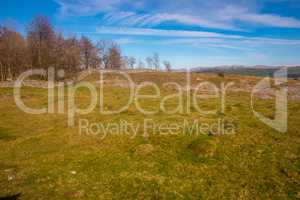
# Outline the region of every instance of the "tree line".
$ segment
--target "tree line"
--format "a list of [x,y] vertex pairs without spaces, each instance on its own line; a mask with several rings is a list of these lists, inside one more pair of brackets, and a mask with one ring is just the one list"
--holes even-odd
[[137,58],[125,56],[122,58],[123,68],[128,69],[144,69],[161,70],[162,68],[162,64],[166,71],[171,71],[171,63],[168,61],[163,61],[161,64],[160,58],[158,53],[154,53],[153,56],[150,56],[145,59],[145,62],[142,60],[137,61]]
[[[0,25],[0,80],[14,79],[21,73],[29,69],[47,69],[50,67],[57,69],[62,69],[68,73],[72,73],[84,70],[101,68],[108,69],[117,69],[128,68],[132,69],[137,68],[149,68],[159,70],[160,68],[160,62],[159,55],[156,53],[151,57],[146,58],[147,67],[143,61],[137,62],[135,58],[126,56],[122,57],[120,47],[114,41],[101,40],[94,43],[86,36],[65,38],[61,33],[57,33],[47,18],[43,16],[37,16],[28,24],[26,36],[23,36],[15,30]],[[164,64],[167,70],[171,70],[171,64],[165,60]]]

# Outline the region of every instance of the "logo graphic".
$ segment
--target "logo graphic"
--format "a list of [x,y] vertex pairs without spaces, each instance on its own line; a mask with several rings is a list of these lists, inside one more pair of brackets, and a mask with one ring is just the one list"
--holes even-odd
[[[287,108],[288,104],[287,95],[287,70],[288,69],[284,68],[279,70],[274,73],[274,85],[276,89],[272,88],[272,79],[269,77],[265,78],[258,83],[253,89],[251,95],[251,104],[252,110],[255,116],[261,121],[272,128],[282,133],[288,132],[287,131],[287,118],[288,112]],[[254,110],[254,95],[258,93],[268,91],[268,90],[272,90],[275,94],[275,118],[273,119],[268,118],[265,116]]]

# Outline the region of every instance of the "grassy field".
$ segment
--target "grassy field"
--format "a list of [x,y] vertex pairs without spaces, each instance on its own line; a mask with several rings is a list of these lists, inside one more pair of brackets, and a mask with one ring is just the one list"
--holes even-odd
[[[108,135],[103,139],[98,135],[79,135],[78,126],[70,128],[67,123],[67,114],[54,114],[32,115],[23,112],[15,105],[12,88],[0,88],[0,197],[20,194],[20,199],[295,199],[300,198],[300,101],[288,101],[288,133],[280,133],[264,124],[253,115],[250,104],[250,92],[242,88],[252,86],[261,79],[249,77],[228,76],[224,78],[212,75],[193,74],[191,83],[195,84],[200,81],[210,81],[216,84],[233,81],[240,90],[229,90],[226,99],[226,111],[202,117],[192,106],[190,114],[178,113],[170,115],[160,111],[150,117],[138,112],[134,106],[119,114],[111,115],[102,115],[97,108],[87,115],[76,115],[76,125],[80,119],[87,119],[93,122],[109,123],[124,120],[134,123],[141,123],[148,118],[158,123],[178,123],[183,120],[199,120],[203,123],[217,123],[220,118],[225,124],[230,123],[236,127],[236,133],[231,135],[213,135],[209,131],[205,134],[196,134],[183,129],[176,134],[157,134],[154,129],[146,138],[141,130],[135,138],[129,135]],[[175,93],[172,89],[163,87],[163,82],[172,81],[185,85],[185,74],[150,73],[132,74],[133,82],[152,81],[159,85],[163,96]],[[128,88],[106,84],[105,89],[105,109],[118,109],[128,98]],[[27,87],[22,89],[22,98],[27,105],[37,108],[47,105],[47,90]],[[273,116],[274,100],[257,98],[255,108],[267,116]],[[83,89],[77,91],[76,100],[77,104],[83,107],[89,103],[89,93]],[[200,103],[202,110],[219,109],[218,101],[207,100]],[[159,105],[157,101],[148,100],[140,103],[149,110],[155,110]],[[170,110],[176,106],[176,100],[171,100],[167,103]],[[88,78],[91,83],[96,84],[96,75]],[[145,88],[142,93],[149,94],[153,92],[151,88]],[[294,79],[288,84],[298,84]]]

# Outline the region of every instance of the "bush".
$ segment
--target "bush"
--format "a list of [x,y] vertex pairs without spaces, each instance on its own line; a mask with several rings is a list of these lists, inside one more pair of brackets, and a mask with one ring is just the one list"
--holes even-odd
[[226,76],[222,73],[218,73],[218,76],[224,78]]

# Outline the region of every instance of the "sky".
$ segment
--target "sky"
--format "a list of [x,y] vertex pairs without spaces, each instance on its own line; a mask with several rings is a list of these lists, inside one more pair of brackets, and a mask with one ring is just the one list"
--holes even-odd
[[66,37],[86,35],[94,41],[105,39],[113,40],[119,43],[123,55],[136,57],[138,61],[142,60],[156,52],[160,55],[161,59],[170,61],[174,68],[184,68],[226,65],[300,65],[300,0],[141,0],[137,1],[129,0],[28,0],[24,1],[16,0],[2,0],[0,7],[0,24],[13,27],[25,35],[27,25],[35,15],[46,15],[59,33],[63,33]]

